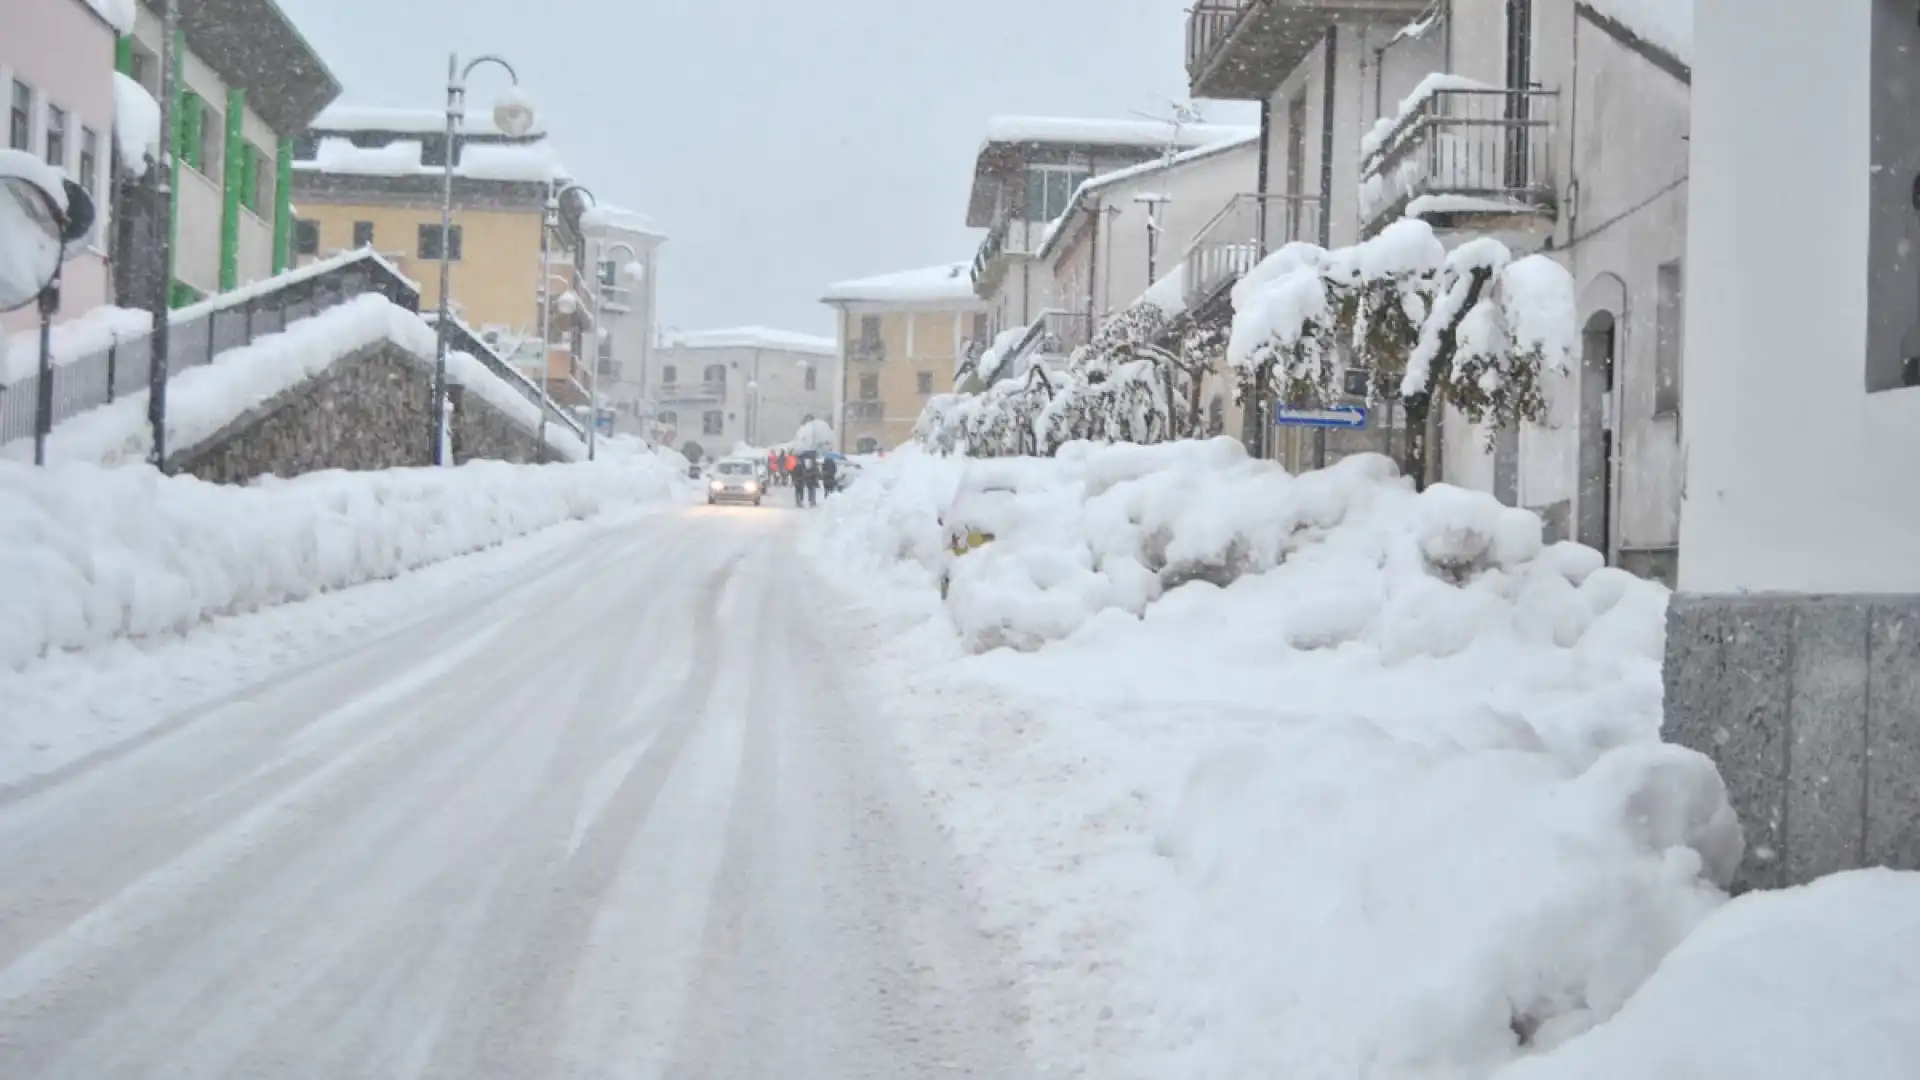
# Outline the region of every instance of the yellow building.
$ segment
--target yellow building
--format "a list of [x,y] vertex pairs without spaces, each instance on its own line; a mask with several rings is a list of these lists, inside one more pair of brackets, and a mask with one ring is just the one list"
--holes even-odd
[[908,441],[922,409],[932,395],[951,392],[959,361],[986,347],[988,332],[986,304],[975,295],[967,263],[954,263],[840,283],[829,288],[822,301],[838,309],[842,365],[841,443],[843,452],[864,453],[891,450]]
[[[518,138],[502,135],[487,116],[470,115],[461,131],[456,155],[452,228],[444,245],[440,237],[443,172],[447,156],[439,111],[337,107],[327,109],[295,146],[293,197],[296,216],[292,248],[299,263],[370,245],[420,285],[422,311],[437,309],[442,252],[448,257],[452,312],[505,354],[537,374],[544,352],[549,389],[559,401],[583,400],[584,371],[566,347],[565,325],[553,329],[559,344],[543,351],[540,341],[542,294],[542,232],[550,186],[565,176],[542,132]],[[585,298],[597,292],[575,280],[566,252],[553,242],[554,289],[572,288]]]

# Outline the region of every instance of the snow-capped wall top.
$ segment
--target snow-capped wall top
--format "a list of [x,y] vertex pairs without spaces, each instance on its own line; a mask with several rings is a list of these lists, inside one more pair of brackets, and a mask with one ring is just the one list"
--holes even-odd
[[136,15],[135,0],[87,0],[88,6],[98,14],[120,35],[128,35],[133,32]]
[[1653,46],[1669,53],[1684,64],[1692,65],[1694,14],[1694,0],[1586,0],[1597,13],[1613,19]]
[[741,348],[832,356],[838,354],[838,344],[834,339],[796,332],[757,326],[744,326],[705,331],[685,332],[668,335],[662,344],[669,348],[706,349]]
[[114,72],[114,84],[116,108],[114,134],[126,172],[137,178],[144,175],[149,156],[157,160],[161,123],[161,111],[156,100],[142,85],[124,74]]
[[[444,168],[422,164],[423,143],[415,139],[401,139],[380,147],[360,147],[344,137],[326,137],[319,140],[313,159],[293,162],[295,169],[302,171],[367,176],[440,175]],[[568,176],[549,141],[526,144],[465,143],[454,175],[471,179],[522,182],[547,182]]]
[[829,287],[823,297],[824,302],[833,303],[862,301],[912,303],[949,300],[967,302],[976,301],[968,262],[958,262],[837,283]]
[[1012,143],[1052,143],[1078,145],[1162,147],[1170,143],[1181,148],[1193,148],[1258,134],[1257,129],[1240,126],[1196,124],[1176,126],[1162,121],[1009,116],[989,119],[985,143],[989,145]]
[[[323,132],[346,131],[386,131],[409,134],[430,134],[444,132],[446,117],[444,110],[432,108],[402,108],[342,105],[332,105],[323,110],[311,125],[312,130]],[[471,134],[504,135],[495,124],[490,110],[469,111],[464,118],[462,131]],[[529,135],[536,136],[547,134],[545,126],[537,116]]]
[[651,218],[638,212],[602,203],[590,208],[581,215],[581,225],[591,233],[602,230],[626,232],[661,238],[665,236]]

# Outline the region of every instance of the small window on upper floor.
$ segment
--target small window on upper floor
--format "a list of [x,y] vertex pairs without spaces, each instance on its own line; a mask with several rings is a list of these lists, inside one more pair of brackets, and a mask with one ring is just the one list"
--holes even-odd
[[[442,259],[441,226],[437,223],[419,225],[418,230],[418,255],[420,259],[437,261]],[[449,261],[460,261],[462,257],[462,225],[452,225],[446,235],[445,258]]]
[[8,146],[14,150],[31,151],[33,92],[31,87],[17,79],[12,82]]
[[68,146],[68,112],[50,102],[46,109],[45,160],[57,169],[65,171]]
[[299,220],[295,222],[293,244],[295,254],[307,256],[317,255],[320,245],[320,229],[319,222],[315,220]]
[[1066,166],[1036,165],[1028,167],[1025,220],[1040,222],[1052,221],[1064,215],[1081,183],[1091,176],[1086,169]]

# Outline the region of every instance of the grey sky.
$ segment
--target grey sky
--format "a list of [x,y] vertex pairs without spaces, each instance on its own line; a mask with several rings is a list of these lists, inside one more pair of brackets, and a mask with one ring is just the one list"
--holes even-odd
[[[1125,117],[1131,109],[1166,115],[1169,101],[1184,94],[1182,0],[545,0],[279,0],[345,85],[344,103],[437,106],[448,50],[501,53],[518,68],[571,170],[604,200],[652,215],[668,235],[660,283],[663,322],[688,330],[751,323],[828,333],[833,323],[816,298],[830,281],[969,257],[977,240],[962,224],[972,161],[987,117],[1003,113]],[[504,76],[475,73],[474,98],[488,101]],[[1246,121],[1249,115],[1214,105],[1208,119]]]

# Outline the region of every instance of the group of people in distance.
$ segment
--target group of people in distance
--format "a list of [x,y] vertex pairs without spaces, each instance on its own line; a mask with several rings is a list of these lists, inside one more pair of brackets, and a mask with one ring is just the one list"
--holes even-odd
[[793,488],[796,506],[815,506],[820,493],[831,495],[837,490],[838,476],[838,462],[833,458],[808,450],[797,454],[789,450],[769,450],[767,461],[769,486],[789,486]]

